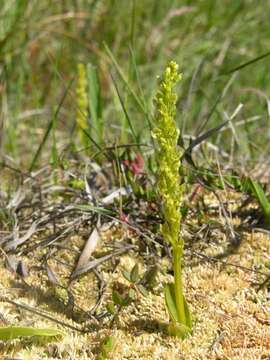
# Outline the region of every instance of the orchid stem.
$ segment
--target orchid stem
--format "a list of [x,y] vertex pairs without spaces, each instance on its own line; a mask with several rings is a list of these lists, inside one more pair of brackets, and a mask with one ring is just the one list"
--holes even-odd
[[183,293],[182,276],[182,255],[183,249],[181,245],[177,245],[173,247],[173,260],[174,278],[174,282],[175,296],[176,306],[180,322],[183,324],[186,324],[186,320],[185,309]]

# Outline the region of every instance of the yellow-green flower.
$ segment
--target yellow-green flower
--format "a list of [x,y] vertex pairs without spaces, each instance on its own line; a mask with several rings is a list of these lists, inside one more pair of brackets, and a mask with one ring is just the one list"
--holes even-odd
[[87,86],[87,81],[85,65],[83,64],[78,64],[77,67],[77,84],[76,93],[77,107],[77,111],[76,120],[78,128],[78,131],[80,135],[81,142],[83,146],[87,146],[88,144],[88,139],[83,130],[87,130],[88,128],[87,118],[88,114],[88,109]]
[[177,146],[179,135],[179,131],[176,126],[175,121],[177,95],[173,91],[173,89],[182,76],[178,72],[178,66],[175,62],[171,61],[166,68],[162,78],[160,81],[159,89],[156,96],[156,123],[157,127],[153,130],[153,135],[157,142],[158,146],[158,154],[159,168],[157,189],[162,201],[162,207],[164,219],[164,223],[162,227],[162,232],[165,240],[173,245],[177,244],[179,240],[180,220],[180,206],[182,198],[183,187],[180,183],[179,170],[181,153]]

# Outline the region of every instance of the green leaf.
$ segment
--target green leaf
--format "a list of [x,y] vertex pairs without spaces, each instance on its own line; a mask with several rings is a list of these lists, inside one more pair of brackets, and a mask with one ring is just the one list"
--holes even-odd
[[147,290],[143,285],[139,284],[138,286],[137,284],[137,287],[141,294],[145,297],[149,296],[148,295],[148,291]]
[[245,178],[243,186],[246,191],[250,190],[254,196],[255,196],[261,207],[262,208],[267,225],[270,225],[270,203],[262,187],[259,183],[255,181],[250,178]]
[[175,298],[174,285],[175,284],[171,283],[165,285],[165,300],[166,304],[171,320],[175,322],[179,322]]
[[124,270],[123,269],[122,274],[127,281],[131,282],[131,276],[130,272],[126,271],[128,270]]
[[3,341],[14,339],[20,337],[42,336],[43,337],[52,337],[63,336],[64,334],[63,332],[57,329],[45,328],[20,327],[18,326],[11,326],[9,327],[0,327],[0,340],[5,340]]
[[129,290],[129,295],[130,299],[135,300],[136,298],[136,291],[132,288],[130,289]]
[[115,313],[115,308],[113,303],[108,303],[106,306],[107,311],[112,315],[116,314]]
[[168,327],[168,331],[170,335],[176,336],[179,337],[184,338],[189,334],[191,333],[192,326],[192,322],[190,313],[187,302],[186,301],[184,296],[183,295],[185,311],[186,318],[186,322],[185,324],[181,323],[179,318],[178,315],[176,304],[175,296],[174,285],[172,282],[171,284],[167,284],[165,287],[165,298],[166,304],[170,317],[171,321]]
[[153,266],[153,267],[149,269],[149,270],[144,273],[143,277],[142,282],[146,289],[150,290],[154,288],[157,282],[158,267],[157,266]]
[[130,275],[131,282],[135,283],[138,280],[139,276],[139,268],[137,262],[132,269]]
[[130,299],[127,295],[127,297],[123,297],[118,291],[114,290],[113,289],[112,297],[114,304],[117,305],[122,306],[120,307],[126,306],[130,303]]
[[112,294],[112,298],[115,305],[118,305],[123,306],[124,302],[124,298],[122,297],[118,291],[114,290],[113,290]]

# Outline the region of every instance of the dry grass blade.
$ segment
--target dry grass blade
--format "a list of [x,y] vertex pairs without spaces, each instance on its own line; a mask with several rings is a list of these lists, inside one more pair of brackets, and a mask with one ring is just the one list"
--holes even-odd
[[36,231],[39,223],[38,221],[34,221],[31,225],[30,227],[24,235],[20,237],[17,236],[16,231],[15,231],[13,236],[13,240],[8,242],[4,249],[7,251],[13,249],[13,250],[17,248],[17,246],[21,245],[27,241]]
[[13,197],[11,199],[7,206],[7,209],[11,210],[12,209],[14,210],[24,201],[25,197],[25,193],[22,188],[21,186],[15,193]]
[[100,238],[100,231],[98,227],[99,220],[98,220],[86,243],[80,256],[75,269],[71,276],[72,277],[74,277],[74,274],[79,273],[80,271],[86,264],[89,260],[90,257],[96,248],[98,244],[98,242]]
[[83,266],[81,266],[79,270],[74,271],[71,277],[72,280],[85,273],[93,269],[101,264],[106,261],[110,259],[115,256],[122,254],[132,249],[136,248],[136,246],[134,245],[126,245],[126,243],[123,247],[107,255],[100,257],[102,258],[95,259],[87,263]]

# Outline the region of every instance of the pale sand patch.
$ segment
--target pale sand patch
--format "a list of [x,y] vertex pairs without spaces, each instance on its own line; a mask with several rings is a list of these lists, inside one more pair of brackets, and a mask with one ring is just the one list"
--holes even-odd
[[[164,329],[168,318],[165,309],[161,284],[147,298],[140,297],[136,305],[131,305],[122,312],[119,323],[112,329],[104,326],[84,335],[64,328],[66,335],[61,341],[47,344],[29,340],[13,341],[0,346],[1,359],[12,357],[25,360],[54,359],[95,359],[101,340],[107,335],[111,335],[115,340],[115,347],[111,355],[112,360],[132,359],[185,360],[263,360],[270,359],[270,299],[266,289],[256,292],[250,282],[260,282],[264,279],[258,274],[217,263],[204,262],[192,267],[185,267],[184,276],[186,287],[186,293],[194,320],[193,335],[183,341],[167,336]],[[58,309],[54,296],[43,301],[39,289],[46,293],[49,287],[43,277],[26,280],[36,285],[39,290],[29,290],[17,287],[22,281],[14,282],[14,275],[4,269],[1,263],[0,273],[1,294],[20,302],[49,311],[52,316],[76,326],[80,326]],[[229,262],[266,272],[269,268],[270,238],[261,232],[252,235],[245,235],[241,244],[235,253],[226,258]],[[3,319],[12,324],[17,324],[42,327],[60,327],[45,319],[8,304],[0,302],[0,313],[3,318],[0,325],[4,325]],[[136,261],[143,271],[143,260],[128,254],[121,257],[120,265],[114,274],[104,272],[104,278],[108,284],[104,304],[110,299],[111,287],[116,281],[123,285],[127,284],[120,271],[124,267],[131,268]],[[76,286],[76,292],[80,306],[87,308],[91,306],[96,295],[95,280],[91,273],[82,278]],[[166,281],[170,277],[160,274],[160,281]],[[213,253],[218,251],[213,248]],[[169,262],[164,258],[164,263]]]

